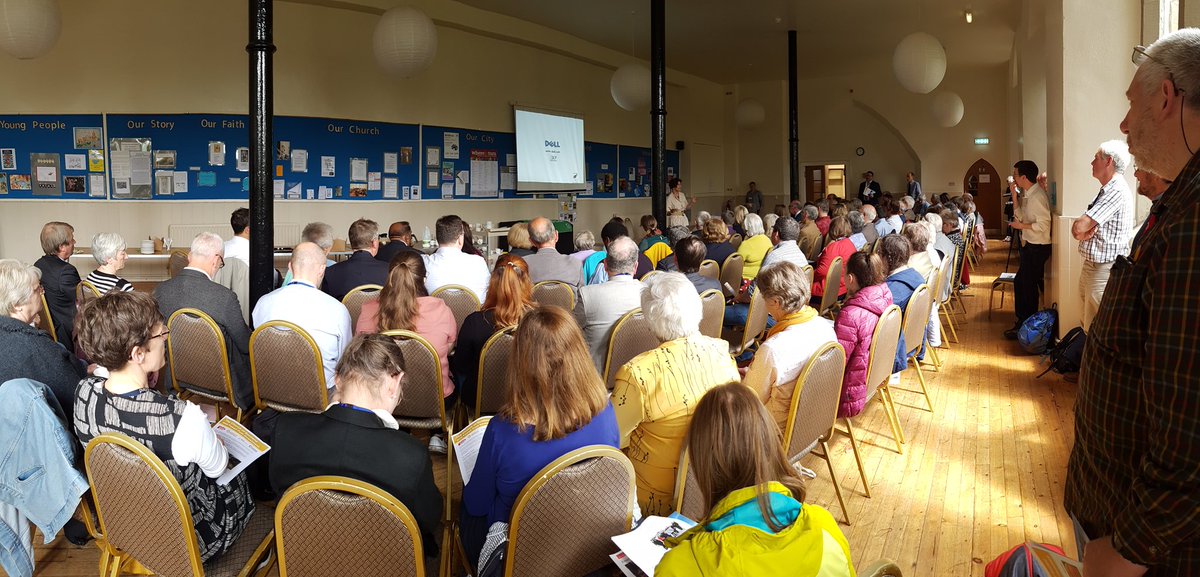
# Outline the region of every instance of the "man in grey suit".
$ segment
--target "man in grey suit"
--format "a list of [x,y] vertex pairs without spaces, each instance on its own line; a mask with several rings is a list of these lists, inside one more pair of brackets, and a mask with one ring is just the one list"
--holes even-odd
[[633,277],[638,265],[638,247],[628,236],[621,236],[609,244],[605,263],[610,279],[602,284],[588,285],[580,289],[579,300],[574,312],[598,371],[602,372],[608,345],[614,324],[626,313],[641,306],[640,298],[643,284]]
[[[196,236],[191,243],[188,265],[175,277],[159,284],[153,292],[164,320],[169,320],[171,314],[183,308],[199,309],[214,320],[224,335],[229,359],[235,405],[248,410],[254,403],[248,356],[250,331],[243,318],[237,297],[232,291],[212,280],[224,265],[224,243],[219,236],[206,232]],[[168,375],[164,383],[172,383]]]
[[583,282],[582,261],[573,257],[559,253],[555,247],[559,237],[551,221],[544,217],[537,217],[530,222],[528,226],[531,241],[537,249],[536,253],[523,257],[529,268],[531,282],[536,283],[544,281],[560,281],[570,285],[577,293]]

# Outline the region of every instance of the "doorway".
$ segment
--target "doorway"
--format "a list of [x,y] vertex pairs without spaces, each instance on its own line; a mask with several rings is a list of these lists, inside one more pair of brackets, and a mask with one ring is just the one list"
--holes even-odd
[[1004,199],[1002,181],[998,172],[989,162],[983,159],[978,159],[967,171],[963,180],[965,193],[969,193],[973,195],[976,208],[984,220],[985,232],[994,235],[999,235],[1004,227],[1004,223],[1002,219]]
[[845,198],[845,164],[805,164],[804,168],[805,190],[807,191],[806,201],[815,202],[825,198],[827,194],[833,194],[839,197]]

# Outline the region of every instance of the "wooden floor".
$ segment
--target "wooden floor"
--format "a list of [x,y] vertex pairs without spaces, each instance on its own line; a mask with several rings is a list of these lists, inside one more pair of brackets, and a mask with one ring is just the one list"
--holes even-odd
[[[935,413],[929,414],[917,390],[915,375],[907,375],[893,394],[907,441],[903,455],[897,455],[881,405],[873,404],[855,422],[865,467],[872,482],[872,499],[864,497],[848,440],[841,435],[831,443],[833,464],[846,498],[852,525],[843,526],[857,566],[878,558],[891,558],[910,576],[982,576],[985,563],[1026,539],[1060,545],[1069,552],[1075,550],[1070,520],[1062,509],[1064,472],[1072,443],[1075,387],[1052,373],[1036,380],[1039,359],[1021,353],[1015,342],[1005,341],[1000,333],[1013,323],[1011,298],[1006,298],[1004,310],[987,319],[988,293],[992,281],[1004,267],[1007,244],[993,241],[965,301],[969,315],[958,331],[960,342],[941,352],[945,365],[941,372],[925,371]],[[68,577],[95,575],[98,555],[94,547],[77,548],[60,538],[48,545],[37,547],[35,576]],[[838,520],[842,518],[824,462],[813,456],[803,462],[819,476],[809,484],[808,501],[827,507]]]

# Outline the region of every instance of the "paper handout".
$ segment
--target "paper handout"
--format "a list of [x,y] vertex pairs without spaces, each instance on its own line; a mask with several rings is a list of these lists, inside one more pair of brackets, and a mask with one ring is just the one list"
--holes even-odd
[[226,415],[213,428],[215,434],[228,451],[229,457],[228,469],[217,480],[218,485],[226,485],[237,475],[269,450],[270,446],[265,443],[253,433],[238,422]]
[[455,456],[458,463],[464,486],[468,483],[474,468],[485,431],[492,417],[488,416],[477,419],[452,436]]

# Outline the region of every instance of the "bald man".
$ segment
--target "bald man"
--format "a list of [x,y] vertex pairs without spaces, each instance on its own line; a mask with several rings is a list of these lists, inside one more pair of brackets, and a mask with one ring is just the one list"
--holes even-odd
[[535,283],[546,281],[560,281],[572,286],[576,292],[583,283],[582,261],[558,252],[555,247],[559,237],[553,223],[545,217],[537,217],[529,223],[530,238],[537,252],[524,257],[529,267],[531,281]]
[[332,389],[335,383],[335,370],[337,363],[353,336],[349,312],[342,303],[318,289],[326,271],[324,251],[315,243],[305,242],[295,246],[288,268],[293,280],[286,285],[262,297],[258,302],[252,314],[253,326],[258,327],[271,321],[286,321],[302,327],[316,343],[321,354],[327,387]]

